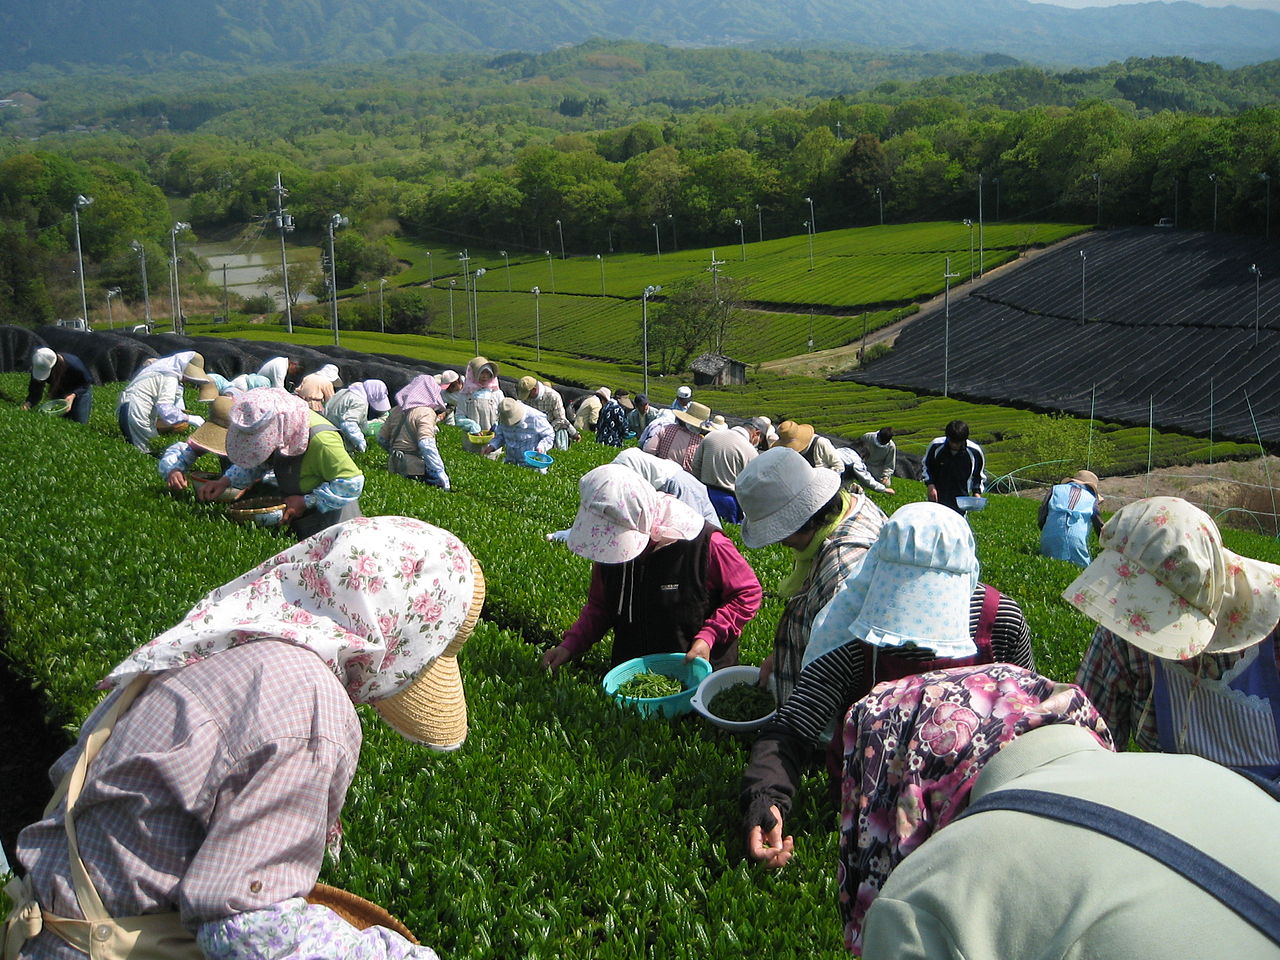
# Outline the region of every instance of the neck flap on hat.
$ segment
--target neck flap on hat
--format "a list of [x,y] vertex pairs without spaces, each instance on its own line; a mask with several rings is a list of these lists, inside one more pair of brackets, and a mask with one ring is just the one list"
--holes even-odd
[[298,456],[307,449],[310,408],[302,399],[279,388],[261,388],[248,391],[236,399],[230,412],[227,445],[228,456],[239,466],[257,467],[277,452],[290,456]]
[[349,520],[290,548],[206,596],[175,626],[137,649],[111,671],[99,686],[113,688],[140,674],[155,674],[186,666],[233,647],[260,640],[278,640],[309,649],[322,658],[355,703],[373,702],[396,694],[444,651],[467,619],[473,602],[475,575],[469,550],[453,534],[413,518],[385,516]]
[[439,384],[433,375],[424,374],[416,377],[398,392],[396,396],[396,403],[403,411],[426,406],[438,411],[445,407]]
[[899,509],[885,522],[875,543],[864,556],[862,564],[815,619],[803,660],[804,664],[856,640],[880,647],[913,646],[932,650],[940,659],[973,655],[976,649],[969,630],[969,603],[978,582],[979,567],[972,532],[963,517],[948,508],[932,503],[911,503]]
[[130,382],[131,383],[145,377],[160,375],[166,376],[176,379],[182,379],[185,369],[195,355],[196,351],[184,351],[170,356],[158,358],[140,369],[134,376]]

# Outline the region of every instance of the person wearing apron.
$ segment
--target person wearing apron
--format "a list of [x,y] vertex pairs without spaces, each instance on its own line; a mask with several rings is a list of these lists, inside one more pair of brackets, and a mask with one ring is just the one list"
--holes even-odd
[[919,502],[902,506],[884,523],[858,569],[814,620],[798,681],[790,697],[759,733],[743,777],[740,795],[749,856],[771,867],[782,867],[793,854],[794,840],[783,833],[783,821],[790,808],[804,767],[815,748],[840,730],[839,719],[881,681],[964,665],[998,662],[1034,670],[1029,628],[1016,601],[979,582],[974,537],[962,516],[937,503]]
[[276,523],[288,523],[300,540],[332,525],[361,516],[358,500],[364,486],[364,475],[347,452],[340,432],[321,415],[310,410],[302,399],[278,388],[266,388],[247,392],[235,400],[230,411],[225,449],[233,464],[220,479],[202,487],[198,496],[204,500],[216,499],[228,486],[244,490],[261,480],[272,469],[285,506],[274,519]]
[[[457,407],[457,415],[476,427],[475,433],[485,433],[491,431],[498,419],[498,406],[503,396],[498,376],[498,366],[480,355],[467,362],[461,390],[461,399]],[[483,445],[477,445],[464,436],[463,449],[469,452],[478,452],[483,449]]]
[[740,632],[761,606],[762,590],[754,572],[727,537],[686,504],[669,495],[659,493],[635,472],[619,464],[607,464],[586,473],[579,482],[580,506],[565,543],[574,553],[594,561],[587,603],[558,646],[547,651],[541,663],[553,670],[580,656],[609,630],[615,631],[611,659],[613,665],[647,654],[684,652],[687,660],[706,658],[715,668],[737,664]]
[[1083,470],[1052,487],[1042,503],[1038,515],[1038,524],[1041,530],[1040,551],[1045,556],[1068,561],[1082,567],[1087,567],[1091,559],[1088,539],[1090,532],[1098,533],[1101,529],[1099,479],[1092,471]]
[[[362,724],[353,704],[368,703],[404,738],[437,750],[456,750],[467,737],[466,709],[456,656],[475,624],[484,598],[484,575],[465,546],[447,531],[404,516],[355,519],[306,544],[295,545],[206,596],[178,624],[136,650],[109,673],[102,685],[113,690],[86,722],[78,741],[50,771],[57,789],[41,820],[21,831],[16,850],[25,875],[6,889],[14,903],[5,928],[5,960],[160,960],[238,960],[281,955],[352,960],[383,958],[434,960],[436,954],[381,926],[358,931],[324,906],[307,903],[326,853],[338,854],[339,818],[358,761]],[[411,614],[425,600],[439,613],[428,619]],[[374,577],[383,584],[376,592],[364,587]]]
[[1099,708],[1123,750],[1131,739],[1143,750],[1195,754],[1272,783],[1280,781],[1280,670],[1277,666],[1276,624],[1280,624],[1280,566],[1238,555],[1224,547],[1214,519],[1185,500],[1158,496],[1126,505],[1109,519],[1100,534],[1101,553],[1062,594],[1064,598],[1098,624],[1076,680]]

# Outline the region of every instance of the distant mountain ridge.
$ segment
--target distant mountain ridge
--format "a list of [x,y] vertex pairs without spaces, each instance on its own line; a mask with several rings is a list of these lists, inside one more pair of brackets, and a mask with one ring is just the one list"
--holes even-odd
[[1186,2],[1156,2],[1077,10],[1017,0],[702,0],[525,0],[518,4],[488,0],[35,0],[0,0],[0,67],[15,69],[34,64],[113,63],[144,65],[178,58],[238,62],[366,61],[413,52],[474,52],[548,49],[597,37],[649,41],[675,46],[810,46],[841,44],[912,51],[943,50],[998,53],[1050,64],[1093,65],[1133,56],[1171,55],[1237,66],[1280,56],[1280,13],[1235,7],[1209,8]]

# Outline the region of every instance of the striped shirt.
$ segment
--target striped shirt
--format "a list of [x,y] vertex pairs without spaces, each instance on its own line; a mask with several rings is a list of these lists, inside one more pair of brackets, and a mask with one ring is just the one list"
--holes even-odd
[[[804,667],[793,693],[759,735],[744,775],[740,797],[748,828],[764,822],[769,806],[776,805],[785,816],[789,809],[801,773],[814,747],[823,743],[830,725],[876,684],[864,671],[865,651],[862,643],[854,642],[822,655]],[[1029,627],[1017,602],[1001,594],[991,636],[993,660],[1035,670]],[[971,596],[969,626],[971,636],[977,631],[986,587],[980,583]],[[896,658],[926,662],[936,658],[931,651],[912,648],[893,651]]]
[[[1136,647],[1098,625],[1077,673],[1076,681],[1104,718],[1113,735],[1117,750],[1127,750],[1131,740],[1142,751],[1160,751],[1154,695],[1156,657]],[[1187,662],[1165,661],[1165,669],[1197,672],[1205,680],[1219,680],[1248,654],[1247,649],[1231,653],[1203,654]],[[1280,645],[1277,645],[1277,665],[1280,669]]]

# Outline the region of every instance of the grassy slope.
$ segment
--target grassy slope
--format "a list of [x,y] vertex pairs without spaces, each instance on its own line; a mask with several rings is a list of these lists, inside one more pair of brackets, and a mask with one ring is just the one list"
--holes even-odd
[[[743,865],[736,821],[736,782],[747,745],[692,718],[669,724],[620,713],[599,691],[603,650],[553,680],[541,672],[531,640],[549,642],[575,617],[586,587],[587,565],[541,535],[566,525],[574,511],[577,476],[613,453],[587,441],[562,455],[547,477],[462,454],[455,431],[444,431],[441,446],[458,491],[450,496],[386,475],[380,450],[362,456],[368,472],[365,512],[411,514],[454,530],[472,547],[487,571],[486,622],[462,652],[473,732],[463,751],[440,757],[405,744],[368,715],[365,747],[345,815],[349,854],[325,878],[388,905],[427,942],[448,956],[842,957],[835,897],[835,836],[821,800],[821,777],[811,776],[789,825],[799,837],[799,861],[782,874],[769,875]],[[204,592],[265,558],[289,541],[267,532],[226,523],[216,508],[164,493],[152,460],[126,448],[116,433],[112,409],[118,387],[98,388],[94,418],[88,430],[0,403],[0,450],[15,468],[0,475],[9,520],[0,533],[0,604],[10,639],[4,651],[20,674],[44,691],[54,717],[77,723],[97,698],[92,685],[128,648],[172,624]],[[1031,622],[1040,669],[1054,678],[1070,679],[1090,631],[1087,623],[1057,598],[1076,568],[1037,556],[1033,502],[994,497],[987,511],[972,518],[986,580],[1017,597]],[[744,639],[744,660],[756,663],[766,654],[780,605],[771,597]],[[777,583],[788,563],[780,548],[748,553],[767,588]],[[1280,561],[1277,542],[1227,530],[1228,545],[1250,555]],[[882,499],[886,509],[923,495],[919,485],[901,480],[899,497]],[[0,389],[20,396],[23,377],[5,374]]]

